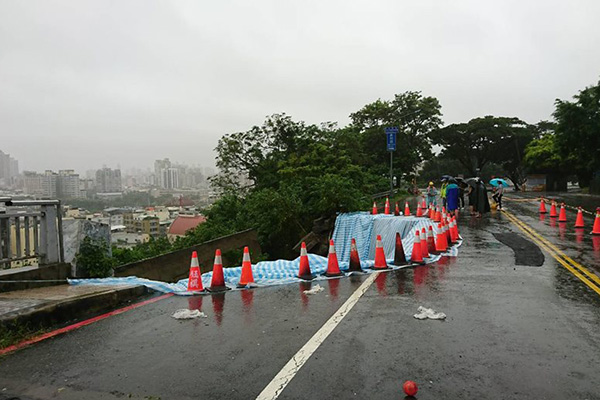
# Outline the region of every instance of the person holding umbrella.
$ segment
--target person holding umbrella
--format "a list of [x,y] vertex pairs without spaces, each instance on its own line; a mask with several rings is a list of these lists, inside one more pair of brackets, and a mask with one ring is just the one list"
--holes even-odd
[[477,203],[477,188],[478,184],[477,182],[477,178],[470,178],[464,181],[468,185],[467,189],[467,193],[469,202],[470,215],[476,215]]
[[476,197],[476,205],[477,217],[481,217],[485,213],[490,212],[491,208],[489,202],[487,193],[487,189],[483,181],[479,178],[477,178]]
[[499,178],[495,178],[490,181],[490,184],[495,187],[495,191],[492,197],[497,204],[497,209],[500,210],[502,209],[502,199],[504,191],[504,187],[508,187],[509,186],[507,182],[503,179]]
[[447,210],[451,215],[455,215],[455,210],[459,207],[459,188],[455,179],[454,178],[450,178],[446,187],[446,198]]

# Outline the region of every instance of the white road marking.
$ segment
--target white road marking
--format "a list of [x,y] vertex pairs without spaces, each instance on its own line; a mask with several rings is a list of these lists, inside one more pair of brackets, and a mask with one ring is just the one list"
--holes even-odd
[[349,312],[373,282],[380,272],[370,273],[369,276],[361,285],[334,314],[313,336],[289,361],[257,397],[257,400],[273,400],[277,398],[310,357]]

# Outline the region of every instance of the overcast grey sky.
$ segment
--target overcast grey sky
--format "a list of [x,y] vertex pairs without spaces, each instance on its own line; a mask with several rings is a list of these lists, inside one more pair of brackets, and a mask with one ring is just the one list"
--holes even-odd
[[566,99],[600,79],[600,1],[444,1],[440,0],[338,1],[196,1],[102,0],[40,1],[0,0],[0,149],[18,158],[22,169],[36,170],[73,168],[80,172],[102,166],[149,167],[157,157],[210,166],[214,165],[214,147],[223,134],[244,130],[262,122],[265,116],[280,111],[310,123],[331,121],[347,124],[349,114],[369,102],[409,90],[419,90],[441,100],[444,123],[460,122],[482,115],[517,116],[533,123],[550,117],[556,97]]

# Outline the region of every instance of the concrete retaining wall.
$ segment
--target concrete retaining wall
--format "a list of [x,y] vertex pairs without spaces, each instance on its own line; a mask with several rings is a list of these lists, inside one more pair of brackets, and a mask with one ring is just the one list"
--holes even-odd
[[71,276],[71,265],[66,263],[59,263],[40,267],[36,266],[22,267],[14,269],[0,270],[0,292],[6,292],[16,290],[23,290],[38,287],[49,286],[66,283],[66,278]]
[[[229,251],[241,249],[245,246],[249,247],[252,256],[256,256],[260,254],[261,250],[256,231],[251,229],[203,243],[195,246],[152,258],[132,263],[115,268],[114,276],[119,277],[132,276],[168,282],[174,282],[188,276],[192,251],[197,251],[202,273],[207,272],[212,270],[215,251],[219,248],[224,254]],[[224,256],[224,265],[229,265],[229,260]]]

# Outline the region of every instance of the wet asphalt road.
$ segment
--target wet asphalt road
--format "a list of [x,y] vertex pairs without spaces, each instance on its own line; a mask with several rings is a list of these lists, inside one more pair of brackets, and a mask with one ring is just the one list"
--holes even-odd
[[[494,238],[493,233],[521,233],[499,212],[480,220],[461,216],[461,234],[466,239],[457,258],[445,258],[433,265],[380,274],[361,299],[285,388],[280,399],[403,399],[402,381],[410,379],[420,384],[418,399],[600,399],[600,297],[544,252],[544,264],[539,267],[515,265],[514,251]],[[22,399],[112,399],[116,398],[207,399],[250,399],[256,397],[279,371],[345,301],[366,277],[354,277],[319,282],[326,290],[311,296],[302,294],[303,284],[230,292],[224,295],[189,298],[172,297],[113,317],[0,358],[0,400],[17,396]],[[579,241],[572,227],[574,212],[563,232],[537,216],[537,204],[506,202],[506,207],[571,256],[600,275],[600,248],[596,250],[588,233]],[[420,305],[432,307],[449,315],[446,321],[420,321],[411,317]],[[176,309],[189,307],[203,310],[209,318],[180,322],[169,317]],[[585,221],[591,228],[591,217]]]

